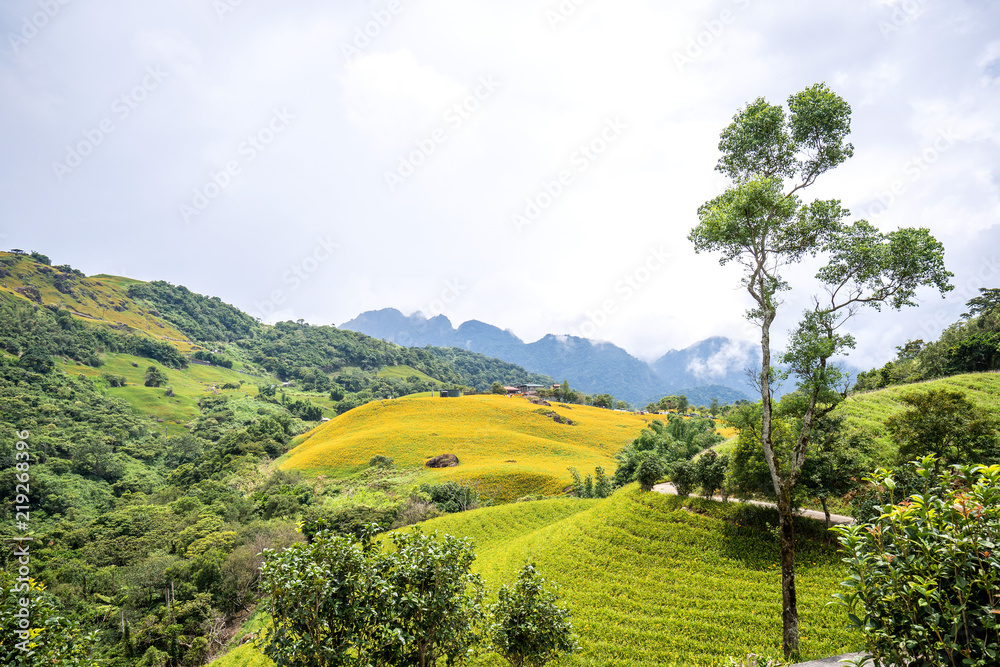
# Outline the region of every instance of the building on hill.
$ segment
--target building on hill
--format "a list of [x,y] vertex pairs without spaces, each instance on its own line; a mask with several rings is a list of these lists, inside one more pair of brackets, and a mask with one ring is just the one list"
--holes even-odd
[[533,395],[537,394],[539,389],[544,389],[545,385],[529,383],[527,384],[522,384],[517,386],[517,388],[521,394],[528,395]]

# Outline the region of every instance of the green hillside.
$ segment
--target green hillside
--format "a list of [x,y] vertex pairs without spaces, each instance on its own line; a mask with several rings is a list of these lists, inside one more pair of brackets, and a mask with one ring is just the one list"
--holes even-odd
[[[780,582],[778,549],[760,518],[777,516],[732,503],[725,504],[644,493],[632,485],[604,501],[556,499],[481,509],[431,520],[423,524],[424,529],[474,538],[477,557],[474,569],[482,574],[490,591],[513,579],[525,559],[533,559],[544,577],[558,584],[564,600],[571,611],[583,651],[557,664],[644,667],[679,665],[726,665],[730,656],[743,656],[750,652],[773,657],[780,656]],[[828,604],[845,574],[837,554],[819,535],[818,524],[804,520],[799,526],[797,578],[804,659],[834,655],[859,648],[859,637],[845,629],[844,611]],[[269,664],[251,646],[245,646],[212,664],[216,667]],[[500,665],[499,661],[483,658],[478,664]]]
[[[77,362],[58,360],[55,366],[68,374],[80,374],[92,379],[99,379],[107,373],[123,376],[127,381],[124,387],[107,387],[108,396],[122,398],[138,413],[147,415],[159,421],[163,421],[169,435],[176,435],[187,431],[187,424],[199,415],[198,401],[205,395],[256,395],[258,378],[220,367],[192,364],[184,369],[173,369],[148,359],[125,354],[107,354],[101,368],[92,368]],[[144,386],[144,373],[149,366],[155,366],[165,373],[168,379],[165,386],[156,388]],[[172,389],[174,396],[166,396],[167,385]],[[230,388],[222,389],[226,385],[240,385],[237,389]]]
[[0,252],[0,294],[36,304],[57,306],[70,312],[74,317],[87,322],[120,326],[158,339],[171,341],[183,351],[191,350],[191,345],[187,336],[151,308],[143,308],[128,296],[129,288],[141,281],[120,277],[104,275],[89,277],[67,265],[52,266],[27,255]]
[[1000,372],[964,374],[911,384],[889,386],[878,390],[852,394],[837,407],[833,414],[844,417],[848,432],[859,432],[875,440],[884,459],[888,462],[895,458],[895,448],[889,440],[884,424],[889,417],[905,408],[900,396],[913,392],[920,392],[936,389],[947,389],[965,393],[973,404],[995,414],[1000,412]]
[[419,370],[406,365],[399,365],[384,368],[377,373],[377,377],[405,379],[409,377],[415,377],[422,381],[434,384],[442,384],[441,381],[431,377]]

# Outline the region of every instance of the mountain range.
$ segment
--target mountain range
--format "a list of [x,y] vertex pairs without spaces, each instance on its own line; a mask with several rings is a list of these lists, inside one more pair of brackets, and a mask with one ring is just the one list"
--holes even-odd
[[572,388],[588,393],[608,393],[637,407],[641,407],[666,395],[685,394],[693,405],[707,405],[714,398],[723,403],[752,398],[757,393],[743,369],[760,365],[759,348],[750,343],[719,337],[708,338],[681,350],[671,350],[652,363],[644,362],[613,343],[574,336],[549,334],[532,343],[526,343],[510,331],[476,320],[467,321],[457,327],[444,315],[427,318],[418,312],[408,316],[393,307],[363,313],[340,327],[408,347],[457,347],[519,365],[530,371],[551,376],[557,380],[568,380]]

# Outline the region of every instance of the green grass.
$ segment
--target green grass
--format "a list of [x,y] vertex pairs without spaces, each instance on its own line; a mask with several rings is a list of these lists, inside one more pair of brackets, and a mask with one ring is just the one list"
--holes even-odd
[[[672,665],[726,665],[729,658],[754,653],[774,657],[780,656],[781,622],[780,562],[777,546],[769,531],[751,519],[766,516],[776,523],[776,515],[763,510],[746,510],[743,506],[641,492],[633,484],[605,500],[553,499],[492,507],[438,518],[424,523],[421,528],[473,538],[477,556],[473,570],[481,573],[492,596],[501,584],[511,582],[525,559],[533,559],[544,578],[556,583],[569,610],[583,651],[552,664],[564,666],[665,667]],[[837,553],[823,542],[818,522],[800,521],[797,555],[797,580],[802,659],[813,659],[858,650],[861,637],[846,628],[846,617],[840,607],[828,605],[846,573]],[[240,657],[247,662],[212,663],[217,667],[248,663],[256,653],[242,647]],[[502,663],[493,657],[482,657],[474,664],[496,666]]]
[[407,377],[414,376],[423,381],[442,385],[441,381],[434,378],[418,370],[406,365],[388,366],[377,372],[377,377],[390,378],[406,379]]
[[245,636],[258,634],[269,621],[269,616],[263,611],[258,609],[243,625],[230,641],[228,645],[228,652],[209,663],[213,667],[273,667],[274,663],[257,651],[253,646],[252,640],[241,644]]
[[[90,378],[100,377],[103,372],[125,376],[127,385],[123,387],[107,389],[108,395],[122,398],[130,404],[135,411],[162,421],[169,435],[178,435],[186,432],[186,424],[200,414],[197,404],[201,397],[215,393],[231,395],[255,395],[257,391],[254,379],[235,371],[215,366],[192,364],[185,369],[170,369],[152,360],[125,354],[112,354],[104,356],[105,364],[97,369],[61,359],[56,360],[58,368],[71,375],[82,374]],[[151,365],[160,368],[168,377],[167,385],[158,388],[143,387],[145,370]],[[241,380],[245,383],[240,389],[221,390],[222,386],[227,383],[239,384]],[[165,396],[167,386],[173,387],[175,397]]]
[[896,449],[889,439],[884,424],[889,417],[905,409],[905,405],[901,400],[902,395],[913,392],[921,392],[933,389],[945,389],[964,392],[973,404],[995,414],[1000,412],[1000,373],[977,373],[958,375],[920,383],[893,386],[870,392],[851,395],[837,407],[833,414],[842,416],[849,431],[862,433],[874,439],[884,460],[889,461],[895,459]]

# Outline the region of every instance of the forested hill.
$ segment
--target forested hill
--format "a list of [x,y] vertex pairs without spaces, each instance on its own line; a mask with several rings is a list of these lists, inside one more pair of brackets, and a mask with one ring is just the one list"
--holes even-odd
[[[461,364],[452,363],[449,355],[433,349],[409,349],[351,331],[290,321],[268,326],[216,297],[206,297],[163,281],[144,282],[109,275],[87,276],[67,265],[54,265],[42,254],[0,253],[0,295],[5,326],[0,334],[0,348],[19,356],[32,348],[32,354],[57,355],[95,367],[100,365],[102,353],[129,353],[158,361],[171,368],[184,367],[192,357],[252,375],[296,384],[302,390],[332,394],[338,413],[367,401],[431,389],[440,384],[471,386],[483,392],[494,382],[551,384],[551,377],[528,372],[518,366],[477,354],[464,358]],[[379,371],[400,366],[416,371],[387,374]],[[423,382],[411,381],[422,374]]]

